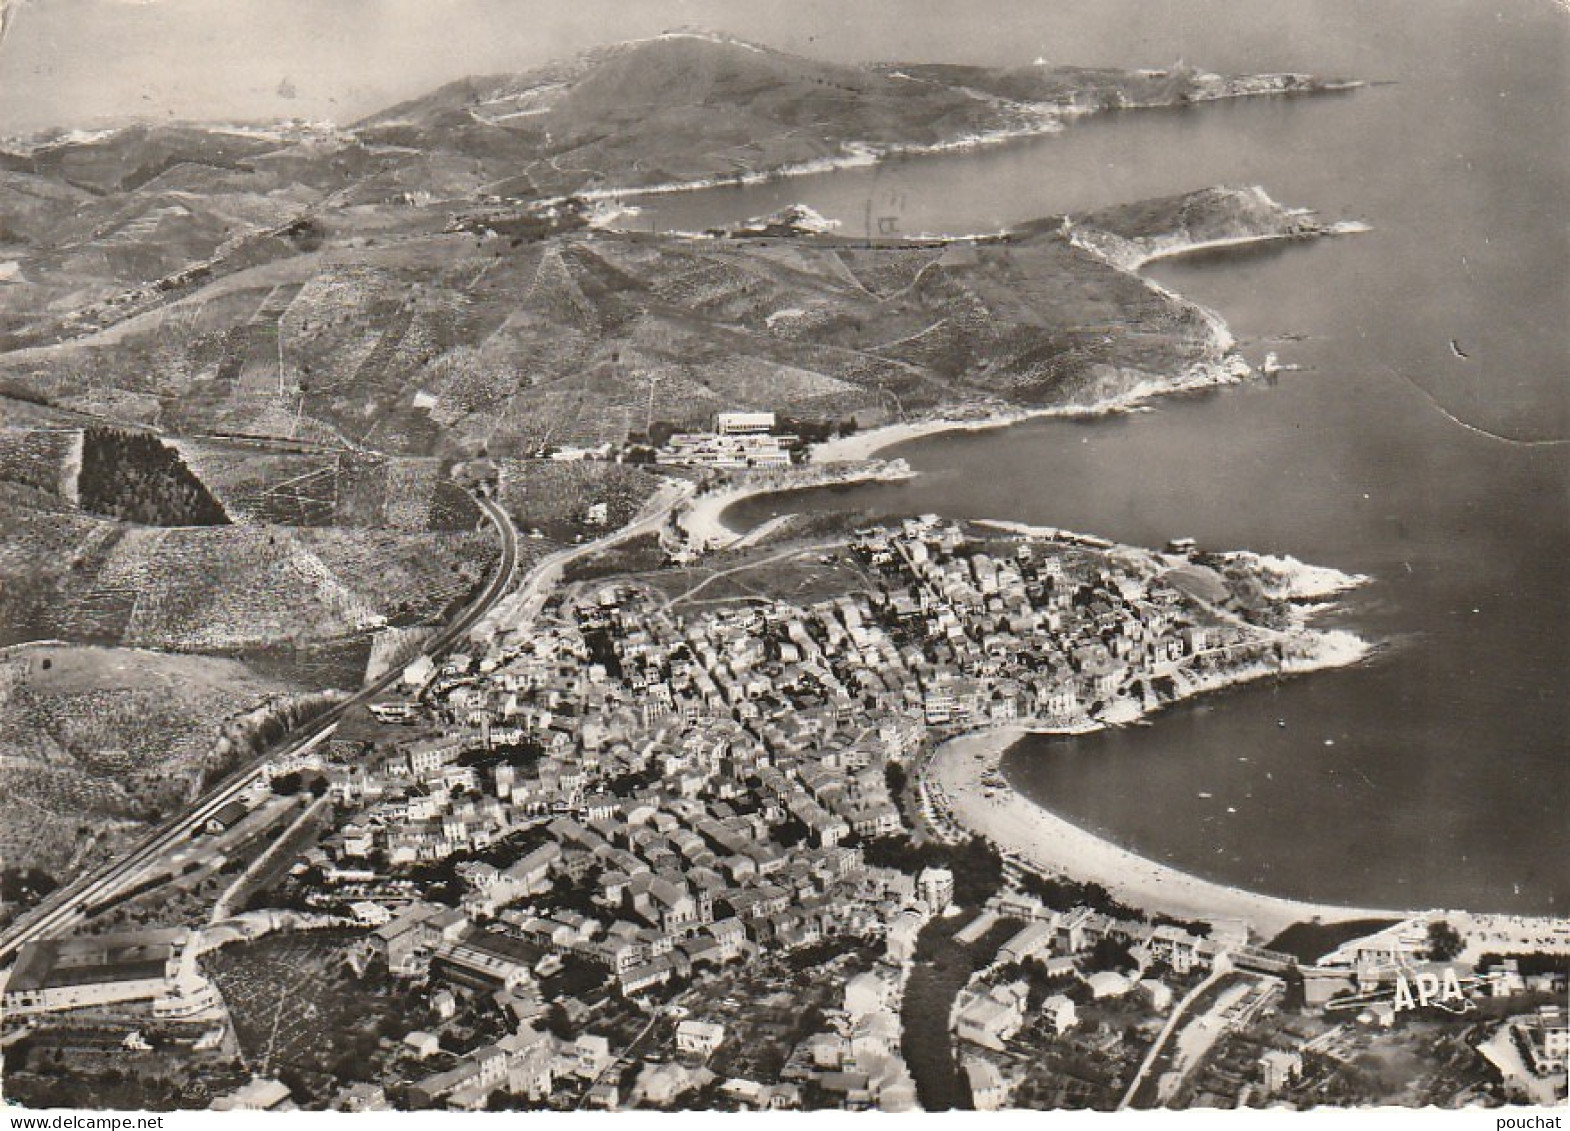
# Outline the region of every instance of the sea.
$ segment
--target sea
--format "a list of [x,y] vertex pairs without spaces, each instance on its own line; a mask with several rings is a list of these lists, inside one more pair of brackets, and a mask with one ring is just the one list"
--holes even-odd
[[[1281,202],[1372,227],[1365,235],[1181,257],[1150,266],[1153,278],[1222,314],[1256,365],[1270,352],[1299,370],[1233,388],[1152,402],[1146,412],[927,438],[892,450],[922,473],[914,480],[749,499],[725,518],[742,530],[776,514],[841,509],[887,515],[929,512],[1045,524],[1153,547],[1186,536],[1206,547],[1287,554],[1371,579],[1318,620],[1378,642],[1373,660],[1354,668],[1238,688],[1172,708],[1141,725],[1074,738],[1028,738],[1005,758],[1004,775],[1031,799],[1128,847],[1201,875],[1283,896],[1367,906],[1570,913],[1570,358],[1570,258],[1564,208],[1570,198],[1569,15],[1554,3],[1350,3],[1234,4],[1114,3],[1090,5],[1077,39],[1069,10],[1053,6],[1066,38],[1109,65],[1186,61],[1217,71],[1296,69],[1372,82],[1354,93],[1100,115],[1041,139],[752,186],[646,198],[636,225],[696,229],[805,202],[853,234],[891,214],[903,233],[966,233],[1214,184],[1262,185]],[[1143,31],[1123,56],[1109,8]]]
[[216,6],[58,0],[14,8],[0,68],[0,131],[112,124],[130,115],[182,118],[298,116],[348,121],[464,73],[516,70],[598,43],[692,23],[822,58],[1162,67],[1181,62],[1225,73],[1301,70],[1374,84],[1341,96],[1256,100],[1091,117],[1056,136],[761,185],[646,198],[633,226],[697,229],[805,202],[853,234],[889,222],[906,234],[991,232],[1020,221],[1217,184],[1262,185],[1281,202],[1372,225],[1365,235],[1162,261],[1151,276],[1223,315],[1256,365],[1271,351],[1300,371],[1206,394],[1161,400],[1144,413],[930,438],[897,449],[922,475],[910,482],[751,500],[727,515],[740,528],[781,512],[833,509],[1019,519],[1156,547],[1172,538],[1288,555],[1372,578],[1321,620],[1379,642],[1376,658],[1359,667],[1231,690],[1167,710],[1144,725],[1071,739],[1027,739],[1004,762],[1009,781],[1039,803],[1138,851],[1213,878],[1308,900],[1547,913],[1570,912],[1570,386],[1570,11],[1554,0],[991,0],[916,5],[906,0],[649,0],[630,7],[615,0],[451,0],[326,11],[310,0],[237,0]]

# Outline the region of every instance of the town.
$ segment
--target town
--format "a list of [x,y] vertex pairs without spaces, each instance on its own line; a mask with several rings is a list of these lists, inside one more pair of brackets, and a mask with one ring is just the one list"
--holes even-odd
[[[864,1108],[1211,1105],[1389,1101],[1364,1054],[1377,1049],[1431,1063],[1397,1099],[1440,1104],[1563,1097],[1565,932],[1520,947],[1521,932],[1482,916],[1456,927],[1440,918],[1372,925],[1289,950],[1235,920],[1178,921],[1121,905],[1095,885],[1038,873],[960,829],[920,773],[932,749],[955,734],[1022,721],[1069,732],[1133,718],[1195,691],[1310,660],[1320,643],[1275,582],[1245,560],[1177,546],[1160,555],[1082,539],[922,517],[807,544],[765,545],[703,567],[581,578],[558,589],[534,617],[490,620],[453,654],[411,662],[392,689],[324,741],[264,765],[264,784],[214,814],[198,837],[228,844],[264,810],[296,814],[287,832],[247,860],[217,907],[140,929],[103,914],[80,937],[29,942],[5,983],[7,1089],[51,1086],[28,1068],[51,1056],[52,1087],[124,1088],[136,1075],[119,1066],[156,1047],[164,1089],[138,1106],[402,1108]],[[1402,1015],[1397,980],[1466,957],[1472,1011],[1459,1023],[1431,1007]]]

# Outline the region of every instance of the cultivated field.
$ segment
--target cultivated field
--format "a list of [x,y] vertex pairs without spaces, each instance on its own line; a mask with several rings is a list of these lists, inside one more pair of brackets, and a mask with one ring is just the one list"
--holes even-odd
[[[717,410],[758,408],[805,420],[879,419],[941,405],[989,400],[1045,406],[1105,397],[1221,358],[1216,333],[1201,311],[1072,245],[1057,225],[1041,224],[1006,241],[982,245],[852,247],[844,241],[803,236],[778,241],[694,240],[600,232],[564,233],[541,245],[413,232],[392,247],[340,249],[331,262],[301,257],[287,286],[272,263],[207,287],[231,323],[217,331],[203,290],[106,335],[0,357],[0,378],[61,404],[153,420],[191,438],[185,450],[200,475],[205,464],[214,492],[257,521],[342,522],[342,499],[374,498],[385,483],[401,501],[419,475],[442,477],[436,465],[385,463],[343,451],[351,445],[403,457],[529,457],[541,448],[619,443],[661,422],[685,428],[707,425]],[[237,432],[268,435],[301,450],[288,454],[203,451],[199,435]],[[383,503],[377,521],[418,529],[422,516]],[[1179,203],[1165,209],[1180,236],[1193,209]],[[264,359],[256,351],[257,320],[265,327]]]
[[349,966],[349,955],[362,936],[338,931],[270,935],[256,942],[231,945],[203,958],[203,965],[216,982],[228,1006],[246,1064],[254,1074],[280,1076],[296,1088],[296,1101],[305,1103],[314,1095],[324,1100],[338,1082],[376,1078],[377,1066],[395,1056],[395,1041],[428,1019],[420,996],[376,977],[362,978]]
[[34,865],[59,876],[103,857],[146,822],[174,809],[197,783],[225,718],[293,688],[261,677],[237,661],[97,647],[26,645],[0,653],[0,791],[7,803],[0,807],[0,857],[9,865]]

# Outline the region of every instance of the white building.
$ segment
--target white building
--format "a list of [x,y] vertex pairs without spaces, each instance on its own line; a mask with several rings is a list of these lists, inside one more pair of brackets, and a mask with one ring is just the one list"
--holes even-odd
[[1023,981],[1009,985],[962,991],[956,1000],[954,1019],[955,1031],[959,1038],[998,1051],[1003,1051],[1005,1042],[1018,1033],[1024,1022],[1024,1007],[1028,992]]
[[185,956],[195,937],[186,927],[64,939],[43,939],[22,946],[0,998],[0,1009],[9,1016],[176,998],[182,997]]
[[1132,980],[1126,976],[1115,971],[1105,970],[1090,975],[1085,981],[1093,997],[1098,1000],[1125,996],[1133,986]]
[[772,412],[723,412],[716,415],[716,431],[722,435],[754,435],[772,432],[776,424],[776,415]]
[[687,1020],[679,1023],[676,1029],[676,1044],[679,1051],[705,1057],[712,1055],[723,1043],[725,1032],[724,1026],[717,1023],[698,1020]]
[[209,1110],[220,1111],[263,1111],[280,1109],[289,1099],[291,1094],[289,1088],[276,1079],[255,1078],[230,1094],[214,1099]]
[[1061,994],[1050,995],[1043,1003],[1042,1008],[1043,1016],[1052,1027],[1054,1034],[1060,1036],[1074,1028],[1077,1023],[1077,1007],[1072,1000]]
[[1301,1055],[1293,1051],[1274,1049],[1265,1053],[1260,1059],[1259,1063],[1262,1070],[1264,1087],[1272,1095],[1284,1090],[1301,1075],[1303,1065]]
[[608,1041],[603,1035],[583,1034],[576,1039],[574,1046],[576,1060],[575,1073],[586,1079],[595,1079],[613,1060]]
[[988,1061],[977,1057],[966,1057],[964,1064],[975,1110],[980,1111],[997,1111],[1008,1105],[1009,1089],[997,1067]]
[[1141,994],[1149,1003],[1152,1009],[1160,1013],[1164,1013],[1171,1007],[1173,1000],[1173,992],[1167,984],[1157,979],[1141,979],[1138,984],[1138,988]]
[[409,1033],[404,1037],[403,1044],[417,1056],[423,1059],[435,1056],[440,1050],[439,1038],[435,1034],[425,1031],[414,1031]]
[[789,445],[795,438],[765,434],[720,435],[699,433],[672,435],[668,447],[657,452],[656,461],[663,464],[709,467],[720,469],[737,469],[788,466],[791,462]]
[[953,874],[948,868],[929,867],[923,869],[917,879],[917,894],[934,914],[940,913],[947,908],[952,901],[955,893],[955,883]]

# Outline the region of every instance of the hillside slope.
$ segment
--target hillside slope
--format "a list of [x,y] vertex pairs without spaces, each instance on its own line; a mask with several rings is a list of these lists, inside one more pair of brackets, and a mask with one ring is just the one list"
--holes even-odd
[[[870,248],[830,236],[790,233],[771,239],[693,239],[588,231],[515,246],[437,236],[405,241],[399,254],[342,250],[290,288],[239,287],[247,272],[172,306],[165,317],[107,339],[0,356],[0,378],[80,412],[114,410],[189,436],[242,430],[337,448],[360,446],[405,456],[459,457],[485,446],[496,456],[525,457],[546,446],[618,445],[659,421],[689,428],[727,407],[771,409],[806,420],[864,419],[981,399],[1036,406],[1085,403],[1221,362],[1224,350],[1211,317],[1075,243],[1089,228],[1050,219],[1003,240],[975,243],[892,242]],[[1173,239],[1228,229],[1204,195],[1191,206],[1160,205]],[[246,378],[246,338],[261,326],[267,334],[259,379]],[[148,357],[161,358],[158,381],[148,382]],[[91,371],[97,379],[84,388],[75,375]]]
[[268,128],[213,125],[142,125],[96,134],[47,137],[0,148],[0,350],[90,335],[189,295],[215,278],[348,244],[360,245],[443,230],[457,209],[749,179],[1056,130],[1091,111],[1332,88],[1304,75],[1223,77],[1186,69],[1138,71],[1052,67],[979,68],[932,64],[853,66],[826,63],[709,33],[677,32],[596,50],[521,74],[467,77],[342,129],[291,122]]

